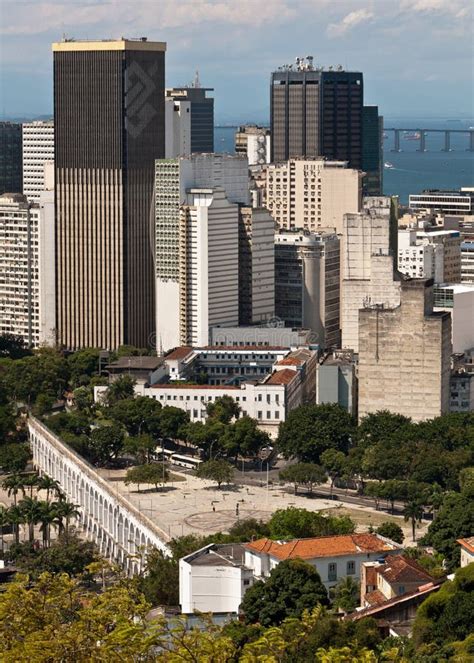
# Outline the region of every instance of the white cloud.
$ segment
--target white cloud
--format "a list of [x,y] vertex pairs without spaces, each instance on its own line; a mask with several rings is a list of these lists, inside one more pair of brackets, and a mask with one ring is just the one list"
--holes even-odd
[[328,36],[333,37],[337,37],[345,35],[346,33],[350,31],[358,25],[365,22],[372,21],[375,16],[373,12],[367,9],[358,9],[360,10],[353,11],[348,14],[338,23],[332,23],[328,25],[327,32]]
[[412,12],[426,14],[441,14],[452,15],[456,18],[466,18],[472,11],[472,5],[470,0],[400,0],[400,8],[401,12]]

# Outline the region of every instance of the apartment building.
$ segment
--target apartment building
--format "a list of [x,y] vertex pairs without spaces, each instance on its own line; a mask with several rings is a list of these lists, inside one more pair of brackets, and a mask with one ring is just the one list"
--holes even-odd
[[474,241],[463,241],[461,244],[461,281],[464,283],[469,283],[474,282]]
[[259,166],[270,163],[271,159],[270,131],[268,128],[255,125],[245,125],[239,127],[235,135],[235,150],[236,154],[241,154],[247,156],[248,160],[249,166]]
[[37,203],[30,203],[23,194],[4,194],[0,196],[0,259],[2,267],[0,278],[0,334],[13,334],[22,338],[28,347],[36,347],[45,343],[55,343],[55,300],[54,277],[55,252],[54,235],[54,201],[53,192],[47,192],[46,198]]
[[279,232],[275,237],[275,313],[277,318],[284,321],[286,326],[312,329],[312,342],[317,343],[322,347],[337,347],[340,342],[340,242],[336,233],[330,230],[317,232],[302,231],[298,232]]
[[266,181],[265,204],[279,228],[288,230],[301,229],[315,232],[321,228],[333,228],[336,233],[342,233],[344,213],[358,213],[361,208],[361,172],[347,167],[347,162],[337,161],[327,161],[323,159],[292,159],[279,164],[272,164],[266,168]]
[[54,120],[36,121],[22,124],[22,131],[23,167],[23,193],[29,200],[39,202],[41,192],[48,188],[45,184],[45,164],[54,163]]

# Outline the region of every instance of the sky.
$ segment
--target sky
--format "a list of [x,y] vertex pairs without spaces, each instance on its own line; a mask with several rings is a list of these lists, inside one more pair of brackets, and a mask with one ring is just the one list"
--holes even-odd
[[392,118],[450,118],[474,116],[473,64],[474,60],[473,0],[67,0],[0,0],[0,117],[33,117],[51,114],[52,108],[52,64],[51,43],[63,38],[91,39],[147,36],[149,40],[167,41],[166,84],[172,86],[191,82],[198,69],[202,86],[214,87],[216,121],[223,123],[268,121],[269,75],[280,65],[294,62],[296,56],[314,55],[314,63],[322,66],[337,65],[364,73],[365,103],[378,105],[384,116]]

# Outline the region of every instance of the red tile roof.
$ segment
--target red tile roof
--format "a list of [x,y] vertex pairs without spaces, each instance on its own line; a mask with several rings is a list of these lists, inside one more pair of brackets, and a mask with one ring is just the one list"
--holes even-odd
[[397,582],[413,583],[417,582],[424,583],[429,582],[433,580],[432,576],[425,571],[416,561],[402,555],[388,555],[385,559],[385,563],[377,568],[377,572],[390,583]]
[[387,599],[383,593],[377,589],[371,592],[370,592],[365,595],[364,599],[371,607],[383,604]]
[[474,536],[470,537],[457,540],[457,544],[458,543],[463,547],[470,552],[474,554]]
[[[312,559],[320,557],[329,557],[354,554],[391,551],[398,548],[374,534],[361,534],[342,535],[293,540],[288,542],[281,542],[262,539],[246,544],[247,549],[259,552],[266,552],[281,560],[298,558],[303,559]],[[268,546],[265,550],[262,546]]]
[[169,353],[165,356],[165,360],[180,360],[185,358],[193,352],[193,348],[188,346],[183,346],[176,348]]
[[304,360],[289,356],[279,361],[278,361],[276,365],[289,365],[298,366],[304,363]]
[[298,374],[294,371],[290,369],[283,369],[274,372],[266,381],[265,384],[280,385],[286,385],[290,383]]

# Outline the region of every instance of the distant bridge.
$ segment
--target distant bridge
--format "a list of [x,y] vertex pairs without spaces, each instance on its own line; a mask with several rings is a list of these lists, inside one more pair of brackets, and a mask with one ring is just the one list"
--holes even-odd
[[403,134],[405,138],[408,136],[410,140],[416,140],[420,143],[417,151],[422,152],[426,152],[426,135],[429,133],[440,133],[444,134],[444,145],[441,151],[447,152],[451,151],[451,134],[464,134],[468,136],[468,145],[466,148],[467,151],[474,152],[474,129],[454,129],[410,128],[384,128],[384,133],[393,132],[394,136],[394,142],[391,151],[396,152],[402,151],[400,145],[400,135]]

